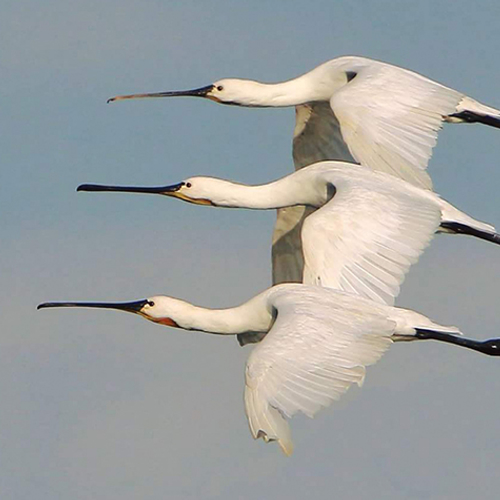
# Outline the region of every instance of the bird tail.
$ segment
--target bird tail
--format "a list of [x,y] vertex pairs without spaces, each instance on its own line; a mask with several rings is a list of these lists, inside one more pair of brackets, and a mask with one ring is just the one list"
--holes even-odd
[[259,393],[259,387],[250,387],[246,384],[244,397],[247,417],[251,432],[254,439],[262,438],[266,442],[277,441],[284,453],[289,457],[293,451],[293,444],[288,423],[282,414],[276,408],[272,407],[264,396]]
[[415,311],[401,308],[391,308],[390,314],[392,319],[396,321],[396,329],[392,339],[396,341],[406,341],[415,340],[418,330],[422,330],[438,332],[455,335],[462,335],[458,327],[442,325],[434,322],[425,316]]
[[446,232],[454,234],[464,234],[474,236],[500,245],[500,234],[497,233],[495,227],[489,224],[474,219],[447,202],[443,200],[440,200],[442,209],[442,221],[440,225],[440,229],[442,232]]
[[449,122],[458,123],[481,123],[493,127],[500,128],[500,111],[494,108],[482,104],[468,97],[464,97],[457,106],[456,112],[446,117],[445,120]]

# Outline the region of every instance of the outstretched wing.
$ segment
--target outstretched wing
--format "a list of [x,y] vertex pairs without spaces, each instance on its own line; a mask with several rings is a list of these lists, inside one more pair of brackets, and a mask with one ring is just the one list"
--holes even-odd
[[301,283],[303,278],[303,269],[304,265],[303,252],[301,238],[302,225],[306,217],[314,212],[314,208],[302,206],[294,206],[278,209],[277,212],[277,218],[273,234],[272,255],[272,269],[273,285],[283,283]]
[[[329,160],[341,160],[349,162],[355,162],[348,149],[342,137],[339,123],[328,102],[316,102],[296,106],[296,122],[293,143],[293,157],[296,170],[320,161]],[[278,210],[277,219],[273,236],[272,259],[273,284],[288,282],[302,282],[303,270],[303,255],[300,235],[303,221],[315,209],[302,207],[289,207]]]
[[351,81],[334,94],[330,102],[333,110],[340,124],[343,139],[357,162],[374,170],[386,172],[421,187],[432,189],[432,181],[425,170],[437,140],[437,135],[445,117],[455,112],[464,95],[410,71],[381,63],[374,63],[362,68]]
[[403,182],[385,175],[358,166],[352,167],[344,179],[335,181],[336,192],[330,201],[305,220],[302,230],[302,238],[305,264],[304,283],[324,286],[354,293],[377,302],[392,305],[408,270],[430,242],[441,221],[441,209],[436,201]]
[[246,370],[245,405],[250,428],[255,439],[261,437],[266,441],[276,440],[287,455],[291,454],[293,448],[287,419],[300,411],[311,417],[319,410],[340,397],[352,383],[362,384],[365,373],[365,366],[375,363],[392,343],[391,336],[397,325],[383,315],[370,312],[378,305],[319,287],[302,287],[300,291],[280,291],[275,293],[274,306],[277,311],[277,319],[267,336],[253,351],[248,360]]
[[296,170],[317,162],[327,160],[338,160],[356,163],[349,150],[342,136],[339,122],[328,102],[312,102],[296,107],[296,122],[293,140],[293,157]]

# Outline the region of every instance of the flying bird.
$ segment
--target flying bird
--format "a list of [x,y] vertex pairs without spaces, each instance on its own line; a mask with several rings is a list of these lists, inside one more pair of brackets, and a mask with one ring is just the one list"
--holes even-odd
[[[219,80],[212,84],[192,90],[127,95],[113,97],[107,102],[138,98],[188,96],[201,97],[223,104],[253,107],[296,107],[296,121],[293,143],[293,156],[296,169],[324,160],[341,160],[359,163],[375,170],[390,173],[422,188],[432,189],[432,181],[426,170],[439,130],[444,122],[455,123],[480,123],[500,128],[500,111],[482,104],[460,92],[447,87],[416,73],[396,66],[362,57],[345,56],[331,60],[296,78],[284,82],[271,84],[248,80],[230,78]],[[273,240],[273,282],[295,281],[300,282],[303,272],[299,261],[291,263],[287,257],[291,248],[301,250],[300,226],[307,213],[302,206],[279,210]]]
[[293,247],[275,267],[279,270],[279,265],[294,266],[304,256],[302,283],[333,288],[354,293],[377,302],[392,305],[407,272],[430,242],[436,231],[471,235],[500,244],[500,236],[491,225],[475,220],[459,210],[432,191],[421,188],[383,172],[377,172],[363,166],[335,161],[325,161],[308,166],[268,184],[249,186],[211,177],[193,177],[169,186],[149,187],[112,186],[85,184],[78,187],[77,191],[109,191],[160,194],[196,204],[220,207],[258,209],[274,209],[303,205],[317,210],[305,218],[301,228],[302,252]]
[[422,315],[413,311],[380,304],[351,294],[329,289],[296,284],[284,284],[270,288],[238,307],[214,310],[196,306],[178,299],[164,296],[156,296],[139,301],[119,303],[83,302],[52,302],[40,304],[37,309],[55,307],[81,307],[114,309],[134,313],[161,325],[222,335],[270,333],[251,353],[247,361],[245,373],[245,408],[252,436],[267,441],[276,441],[287,455],[291,454],[293,447],[287,420],[299,411],[311,417],[343,394],[352,383],[362,384],[365,374],[365,367],[376,362],[394,341],[405,341],[431,339],[450,343],[495,356],[500,353],[500,339],[478,341],[462,337],[457,328],[438,325]]

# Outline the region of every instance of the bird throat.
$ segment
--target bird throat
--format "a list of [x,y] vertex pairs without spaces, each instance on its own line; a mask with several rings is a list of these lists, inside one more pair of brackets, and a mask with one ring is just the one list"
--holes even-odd
[[188,197],[182,193],[176,192],[172,192],[174,193],[166,193],[169,195],[187,202],[194,204],[200,205],[215,206],[210,200],[201,198],[197,199]]
[[175,321],[170,318],[166,317],[167,318],[160,318],[152,320],[156,323],[161,324],[167,326],[179,328],[179,326]]

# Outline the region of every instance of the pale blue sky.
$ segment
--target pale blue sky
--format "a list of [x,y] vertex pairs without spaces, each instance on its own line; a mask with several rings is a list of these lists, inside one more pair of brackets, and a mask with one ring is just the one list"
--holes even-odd
[[[1,273],[0,404],[0,493],[2,500],[71,498],[100,500],[234,498],[380,499],[496,499],[500,488],[499,361],[434,342],[396,346],[369,372],[364,386],[314,419],[294,418],[291,425],[297,450],[287,460],[276,447],[251,440],[242,404],[244,362],[250,349],[240,349],[235,340],[162,328],[125,314],[95,311],[35,311],[37,303],[50,300],[131,300],[162,293],[213,306],[233,306],[269,285],[272,213],[205,209],[157,197],[75,193],[79,183],[155,184],[175,182],[194,174],[209,174],[257,184],[289,172],[294,110],[244,109],[187,99],[105,103],[112,94],[194,88],[228,76],[274,81],[291,78],[330,58],[348,54],[364,55],[410,68],[500,108],[499,1],[349,1],[212,2],[9,0],[0,5],[1,134],[2,169],[0,197]],[[470,336],[484,338],[500,334],[499,250],[492,245],[467,238],[438,236],[406,281],[398,304],[416,309],[444,324],[455,324]],[[474,217],[500,225],[500,131],[479,126],[446,126],[429,167],[438,192]]]

